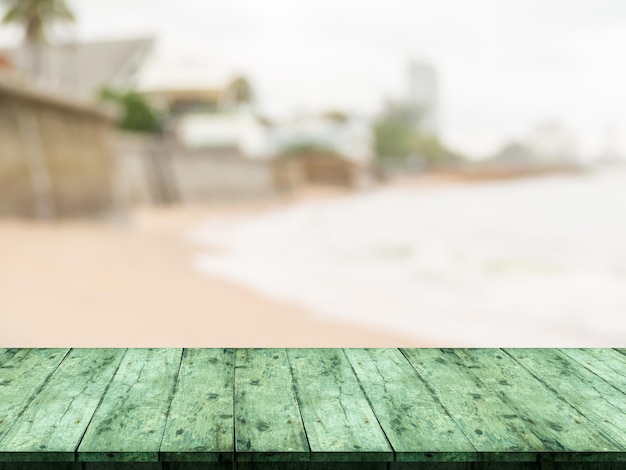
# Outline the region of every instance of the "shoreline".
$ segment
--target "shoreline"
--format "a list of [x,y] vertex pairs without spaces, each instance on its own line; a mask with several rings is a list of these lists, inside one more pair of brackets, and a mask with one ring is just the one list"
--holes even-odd
[[312,201],[341,199],[393,188],[410,188],[416,190],[478,182],[437,175],[401,179],[369,190],[353,191],[345,189],[310,187],[292,196],[270,201],[219,203],[190,206],[145,207],[129,212],[127,218],[118,222],[86,221],[66,221],[46,223],[16,219],[0,219],[0,292],[3,326],[0,332],[0,347],[105,347],[398,347],[423,347],[442,346],[433,339],[410,337],[356,324],[335,322],[299,306],[265,296],[239,284],[199,272],[193,266],[193,257],[198,248],[188,240],[191,231],[213,217],[245,217]]
[[236,208],[228,206],[176,207],[138,210],[124,226],[82,221],[45,224],[12,219],[0,221],[0,297],[2,301],[3,328],[0,332],[0,346],[5,347],[370,347],[427,346],[426,342],[349,324],[320,319],[303,308],[267,298],[244,287],[196,272],[192,266],[193,246],[184,240],[189,228],[206,219],[221,214],[244,215],[263,210],[265,205],[253,204]]

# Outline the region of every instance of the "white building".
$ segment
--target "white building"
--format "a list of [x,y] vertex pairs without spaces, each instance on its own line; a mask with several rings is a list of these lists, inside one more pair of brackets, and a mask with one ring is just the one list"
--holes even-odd
[[243,156],[260,159],[271,158],[292,147],[304,145],[312,145],[330,150],[345,157],[354,162],[367,163],[374,157],[373,136],[370,123],[364,119],[347,117],[343,119],[321,116],[315,116],[268,124],[257,117],[251,110],[245,108],[232,112],[209,111],[205,112],[186,112],[175,119],[173,130],[180,142],[189,147],[210,149],[214,148],[235,150]]
[[231,113],[188,113],[177,120],[175,131],[178,138],[185,146],[196,148],[230,148],[238,151],[241,155],[252,158],[266,158],[270,156],[273,150],[270,144],[267,125],[261,122],[256,116],[249,112],[235,112]]
[[301,118],[275,125],[269,130],[270,136],[270,146],[276,154],[287,148],[300,145],[313,144],[333,151],[355,162],[364,163],[370,162],[374,155],[373,144],[373,135],[370,123],[365,119],[354,117],[348,117],[344,119],[322,116],[316,116],[305,118]]
[[575,134],[562,124],[556,121],[544,121],[536,124],[531,130],[526,140],[527,145],[535,157],[540,161],[548,163],[573,163],[579,161],[579,155],[577,141]]

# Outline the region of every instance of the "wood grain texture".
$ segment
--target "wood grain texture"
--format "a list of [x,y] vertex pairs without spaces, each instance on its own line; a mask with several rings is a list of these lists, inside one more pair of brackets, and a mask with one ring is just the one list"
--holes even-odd
[[537,451],[550,449],[531,430],[528,423],[520,415],[501,399],[498,393],[492,388],[487,386],[474,366],[462,362],[452,349],[401,349],[404,354],[450,415],[460,427],[478,452],[477,458],[496,461],[535,461]]
[[620,446],[583,415],[561,398],[550,391],[544,384],[537,380],[523,367],[502,351],[481,349],[455,350],[455,353],[467,367],[473,367],[476,374],[481,375],[481,380],[487,388],[493,391],[519,416],[525,421],[553,455],[568,458],[575,452],[579,458],[583,457],[591,461],[604,459],[607,452],[621,452]]
[[623,443],[626,451],[626,386],[622,392],[603,380],[599,380],[595,374],[561,352],[555,349],[508,349],[504,351],[528,370],[541,383],[587,418],[597,427],[603,430],[617,443]]
[[0,463],[0,470],[84,470],[81,463],[73,462],[74,463],[65,462],[61,463],[61,462],[9,462],[5,463]]
[[237,468],[233,461],[225,462],[196,462],[189,461],[187,462],[162,462],[162,470],[233,470]]
[[619,390],[626,390],[626,356],[615,350],[607,349],[597,349],[560,349],[564,354],[573,359],[591,371],[599,377],[610,383]]
[[234,450],[234,419],[233,415],[234,403],[234,351],[230,349],[186,349],[184,351],[177,385],[171,405],[160,450],[162,461],[231,462]]
[[159,462],[89,462],[84,462],[82,470],[163,470],[163,465]]
[[441,470],[600,470],[626,470],[626,350],[612,349],[258,349],[168,349],[58,350],[0,349],[0,470],[280,470],[402,470],[406,469]]
[[408,361],[397,349],[346,349],[345,352],[372,407],[374,412],[394,450],[397,461],[433,462],[440,461],[448,462],[458,460],[465,462],[476,460],[476,450],[463,432]]
[[235,434],[236,458],[238,462],[289,462],[308,462],[311,455],[294,390],[293,381],[285,349],[237,349],[235,360]]
[[93,418],[78,449],[78,460],[83,461],[102,462],[113,461],[156,462],[177,377],[182,353],[182,349],[128,349]]
[[70,352],[22,414],[12,428],[0,441],[0,452],[6,461],[10,458],[16,461],[62,461],[71,462],[75,460],[75,452],[90,420],[121,360],[124,351],[117,349],[75,349]]
[[[405,462],[396,462],[389,465],[388,470],[474,470],[475,468],[472,463],[456,462],[411,462],[413,463]],[[516,468],[511,470],[517,470]],[[508,470],[508,467],[505,468]]]
[[[14,349],[5,351],[0,364],[0,439],[2,439],[20,417],[23,411],[40,390],[57,368],[70,349]],[[5,458],[0,452],[0,462]]]
[[310,448],[312,461],[340,462],[345,461],[364,462],[369,461],[378,462],[393,461],[393,452],[364,394],[342,349],[289,349],[287,352],[294,380],[295,389]]

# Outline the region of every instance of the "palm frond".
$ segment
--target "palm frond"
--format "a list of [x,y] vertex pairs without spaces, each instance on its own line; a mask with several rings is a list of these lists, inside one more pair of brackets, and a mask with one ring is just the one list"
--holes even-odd
[[51,24],[66,22],[75,22],[75,17],[65,0],[0,0],[1,3],[7,6],[7,10],[2,19],[2,23],[7,24],[18,24],[22,26],[25,32],[25,37],[27,41],[34,42],[44,42],[46,30]]
[[19,8],[19,6],[13,6],[6,11],[2,19],[2,23],[4,24],[8,24],[15,23],[21,21],[21,12]]

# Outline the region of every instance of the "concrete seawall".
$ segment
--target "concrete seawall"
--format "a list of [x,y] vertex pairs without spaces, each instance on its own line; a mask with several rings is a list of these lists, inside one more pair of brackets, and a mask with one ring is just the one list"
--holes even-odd
[[81,215],[96,215],[109,211],[114,205],[113,177],[114,171],[114,157],[111,139],[115,115],[107,109],[37,91],[13,82],[0,81],[0,215],[8,215],[47,218],[58,218]]

